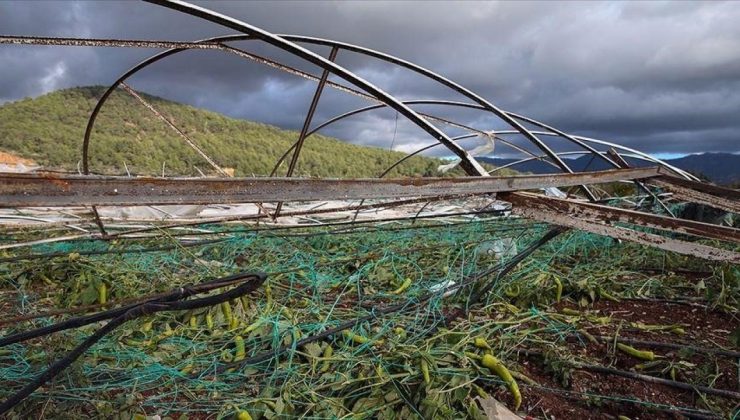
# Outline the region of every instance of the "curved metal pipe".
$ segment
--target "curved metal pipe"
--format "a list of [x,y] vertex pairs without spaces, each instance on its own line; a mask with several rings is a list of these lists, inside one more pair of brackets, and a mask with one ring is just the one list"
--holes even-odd
[[[89,174],[89,147],[92,131],[98,115],[103,106],[111,94],[125,81],[130,77],[142,69],[162,59],[174,54],[188,50],[184,48],[172,49],[160,53],[146,59],[128,70],[113,83],[108,88],[99,99],[89,117],[84,135],[82,148],[83,174]],[[215,38],[209,38],[198,42],[212,42],[224,37],[219,37]]]
[[[600,155],[598,150],[568,134],[545,124],[530,118],[506,111],[504,112],[514,118],[523,120],[527,122],[557,134],[562,137],[573,142],[582,147],[595,154],[599,154],[606,162],[617,169],[620,166],[606,156]],[[479,110],[487,110],[482,106],[463,102],[443,100],[410,100],[403,102],[408,105],[439,105],[460,107]],[[335,122],[353,115],[384,107],[384,104],[377,104],[348,112],[329,119],[312,130],[309,135]],[[518,150],[532,155],[531,152],[526,152],[517,146]]]
[[615,168],[620,168],[620,166],[606,155],[602,155],[599,151],[584,142],[580,141],[575,137],[553,127],[528,117],[513,113],[507,111],[507,114],[515,118],[529,123],[551,132],[555,133],[564,138],[571,141],[593,153]]
[[[585,143],[593,143],[621,149],[633,154],[643,160],[653,162],[665,167],[681,175],[690,179],[696,179],[694,176],[661,160],[644,153],[618,144],[591,138],[567,134],[548,125],[528,117],[505,111],[506,113],[514,118],[518,118],[549,131],[532,131],[537,135],[563,137],[586,149],[591,153],[603,156],[603,153]],[[486,110],[485,107],[464,102],[441,100],[410,100],[403,102],[408,105],[415,105],[419,104],[428,105],[439,105],[460,107],[481,110]],[[335,122],[354,115],[385,107],[381,104],[376,104],[365,107],[356,109],[333,117],[311,130],[308,135],[313,134],[323,128]],[[515,130],[503,130],[501,131],[496,131],[496,135],[515,134],[522,134]],[[606,162],[618,169],[618,165],[610,159],[605,159]],[[436,144],[421,149],[415,153],[427,150],[437,146]],[[519,151],[532,155],[532,153],[523,149],[519,148]],[[537,157],[538,159],[549,157],[549,155],[544,155]],[[516,148],[518,147],[507,142],[511,146]]]
[[[103,106],[114,91],[129,78],[148,66],[177,53],[190,50],[188,48],[175,48],[157,54],[146,59],[129,69],[114,82],[109,87],[99,99],[89,117],[83,141],[83,173],[89,174],[89,147],[92,131],[98,115]],[[324,122],[309,132],[306,137],[337,121],[363,112],[386,107],[383,102],[345,113]],[[405,101],[406,104],[437,104],[458,106],[481,110],[487,109],[479,105],[448,101],[428,100],[418,100],[416,101]],[[206,43],[250,40],[255,39],[249,35],[226,35],[199,40],[195,43]],[[523,153],[533,156],[532,152],[515,145],[499,137],[498,140]],[[238,55],[249,54],[242,50],[224,45],[224,50]],[[293,145],[280,158],[273,169],[272,175],[294,147]],[[336,88],[341,87],[345,90],[352,90],[352,93],[365,96],[365,94],[340,85],[331,85]],[[432,118],[437,118],[423,113],[419,115]],[[368,95],[366,99],[378,100]],[[464,127],[473,131],[470,127]],[[421,151],[416,151],[413,155]]]
[[[513,167],[534,160],[543,159],[547,157],[546,155],[541,155],[539,156],[530,157],[522,159],[497,167],[490,171],[489,170],[489,175],[502,169]],[[567,152],[559,152],[558,155],[561,156],[582,155],[593,154],[593,153],[589,151],[569,151]],[[619,156],[626,156],[637,159],[645,161],[649,161],[649,160],[634,154],[624,154],[624,153]],[[600,154],[604,154],[607,152],[602,152],[596,151]]]
[[[378,109],[385,108],[385,104],[376,104],[343,113],[327,120],[308,132],[307,137],[334,123],[354,115]],[[434,100],[413,100],[402,102],[407,105],[426,104],[442,105],[459,104],[459,106],[464,106],[475,109],[482,109],[480,106],[471,104]],[[295,147],[295,142],[278,160],[269,176],[274,176],[278,168]],[[496,139],[505,144],[520,152],[531,156],[535,156],[533,153],[499,137],[495,136]],[[431,146],[427,146],[414,152],[397,162],[390,168],[385,173],[407,159],[423,151],[428,150]],[[454,137],[451,139],[455,140],[460,140],[475,137],[477,134]],[[485,134],[485,131],[479,130],[469,127],[462,127],[480,134]],[[423,113],[419,113],[420,115],[435,119],[439,118],[429,114]],[[556,168],[560,168],[557,165],[553,164]]]
[[[89,174],[89,146],[91,139],[92,130],[100,111],[112,93],[129,78],[146,67],[174,54],[190,50],[187,48],[176,48],[159,53],[144,60],[128,70],[112,83],[98,100],[88,119],[83,141],[83,173]],[[362,112],[386,107],[386,104],[381,103],[344,114],[325,122],[307,133],[306,138],[334,122]],[[248,40],[253,38],[248,35],[229,35],[203,39],[195,42],[200,43],[208,43],[230,41]],[[271,176],[294,148],[294,144],[280,158],[273,169]],[[510,146],[521,152],[534,156],[531,152],[521,148],[503,139],[499,138],[501,142]],[[224,45],[225,51],[237,54],[249,54],[242,50]],[[419,103],[433,103],[436,101],[415,101]],[[432,118],[436,117],[421,113],[420,115]],[[365,95],[361,92],[353,91],[352,93]],[[483,109],[478,106],[471,106],[476,109]],[[368,99],[377,100],[369,95]],[[468,126],[464,128],[474,130]],[[412,156],[420,152],[416,151]],[[392,167],[397,166],[398,162]]]
[[557,155],[532,132],[512,118],[508,114],[485,99],[466,88],[428,69],[402,59],[374,50],[342,42],[313,37],[290,35],[281,35],[287,40],[298,42],[342,48],[354,52],[369,56],[398,65],[423,75],[442,84],[477,103],[496,115],[537,146],[557,163],[560,168],[569,173],[573,173],[566,163],[561,160]]
[[[330,45],[367,55],[408,68],[433,79],[478,102],[486,109],[497,115],[534,143],[554,160],[564,171],[572,173],[571,169],[554,154],[550,149],[523,126],[481,97],[446,78],[421,67],[389,55],[354,45],[321,39],[291,35],[276,36],[231,18],[182,2],[170,0],[146,0],[150,2],[168,7],[224,25],[248,34],[247,36],[239,35],[210,38],[204,42],[217,42],[253,39],[257,38],[283,49],[322,67],[331,63],[310,51],[303,49],[296,45],[293,46],[299,49],[300,54],[282,45],[281,38],[285,40]],[[471,158],[465,152],[455,148],[451,143],[442,140],[449,138],[430,124],[419,125],[418,121],[408,115],[400,109],[395,109],[434,136],[442,134],[437,140],[441,141],[462,160],[461,165],[466,168],[466,162]],[[161,53],[139,64],[127,72],[115,85],[150,64],[175,53],[185,50],[185,48],[178,48]],[[87,153],[89,141],[89,135],[86,129],[86,140],[83,145],[83,163],[87,166]],[[378,93],[358,84],[339,73],[333,72],[343,78],[371,93]],[[105,95],[105,100],[115,88],[111,88]],[[95,116],[100,108],[96,107]],[[433,134],[428,128],[433,127]],[[89,130],[93,124],[88,124]],[[368,86],[375,87],[366,82]]]
[[699,181],[697,177],[681,169],[669,164],[662,160],[651,156],[647,154],[631,148],[614,143],[582,136],[573,136],[580,140],[616,148],[638,155],[645,157],[648,160],[657,163],[690,180]]
[[[108,88],[98,100],[88,119],[83,139],[82,152],[82,168],[85,175],[89,174],[89,147],[93,128],[102,107],[113,92],[130,77],[147,66],[167,57],[183,51],[187,51],[187,48],[175,48],[160,53],[146,59],[131,68],[122,75],[112,84]],[[92,205],[92,210],[95,221],[104,237],[108,235],[105,229],[96,207]],[[213,42],[225,37],[206,38],[199,42]]]
[[[580,136],[572,136],[581,141],[589,143],[593,143],[615,148],[616,149],[620,149],[633,154],[643,160],[655,163],[668,169],[690,180],[696,180],[697,178],[685,171],[670,164],[669,164],[662,160],[651,156],[645,153],[611,142]],[[536,135],[551,136],[559,136],[556,133],[540,131],[535,131]],[[497,135],[519,134],[518,132],[511,130],[497,131]]]
[[292,41],[236,19],[213,11],[178,0],[143,0],[147,2],[159,5],[215,23],[249,35],[253,37],[331,72],[375,97],[407,118],[446,146],[461,159],[461,166],[469,175],[480,176],[485,176],[486,171],[462,148],[455,143],[444,133],[394,97],[369,82],[346,69],[307,49],[296,44]]
[[[95,119],[103,104],[118,85],[129,77],[145,67],[159,60],[179,52],[187,50],[187,48],[177,48],[160,53],[138,64],[122,75],[104,94],[98,102],[88,122],[83,145],[83,161],[85,172],[89,172],[88,161],[88,151],[91,131]],[[336,45],[358,53],[364,54],[406,67],[423,74],[428,72],[443,80],[454,85],[451,81],[413,64],[389,55],[349,44],[292,35],[283,35],[287,39],[293,39],[300,42],[307,42],[322,43],[326,45]],[[508,115],[514,118],[519,118],[545,129],[554,131],[559,135],[589,150],[598,155],[603,156],[594,149],[582,142],[594,142],[620,148],[622,147],[618,145],[593,139],[589,139],[572,136],[532,119],[504,111]],[[218,37],[209,38],[198,42],[215,42],[234,41],[254,39],[251,35],[229,35]],[[419,101],[418,103],[440,104],[451,105],[483,110],[491,110],[485,106],[451,101]],[[384,107],[379,104],[344,114],[326,122],[311,131],[311,134],[337,120],[369,110]],[[623,148],[634,153],[641,155],[650,160],[665,166],[689,179],[697,179],[683,171],[636,150]],[[539,135],[552,135],[554,134],[533,131],[532,133]],[[523,134],[517,130],[511,134]],[[242,51],[228,47],[236,52]]]
[[[89,147],[91,140],[92,131],[100,111],[112,93],[129,78],[145,68],[165,58],[180,52],[186,51],[190,48],[174,48],[154,55],[146,59],[129,69],[110,85],[104,93],[98,100],[88,119],[83,141],[82,155],[83,167],[83,173],[89,174]],[[198,43],[206,43],[250,40],[255,39],[249,35],[228,35],[203,39],[195,42]],[[327,83],[332,87],[337,88],[366,98],[372,100],[377,101],[378,99],[359,91],[331,82]],[[225,45],[223,45],[223,51],[229,52],[241,56],[248,55],[253,58],[256,56],[239,49]],[[302,76],[318,80],[319,78],[312,75],[301,72],[286,66],[279,66],[280,69],[286,71],[297,71]],[[273,171],[273,175],[277,167],[295,147],[291,147],[279,160]],[[379,108],[389,106],[381,102],[374,107]],[[318,128],[308,133],[307,137],[316,132]],[[274,63],[268,62],[267,65],[277,65]],[[423,116],[428,116],[425,114],[419,114]],[[260,60],[261,56],[256,58]]]

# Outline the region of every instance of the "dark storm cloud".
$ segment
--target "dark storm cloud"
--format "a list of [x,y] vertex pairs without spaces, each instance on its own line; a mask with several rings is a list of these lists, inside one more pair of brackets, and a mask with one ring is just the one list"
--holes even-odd
[[[627,2],[623,3],[371,2],[207,2],[205,6],[277,33],[290,33],[337,39],[383,51],[423,65],[472,89],[504,109],[531,116],[572,133],[613,140],[648,152],[687,153],[706,151],[740,152],[740,7],[730,2]],[[189,51],[159,63],[131,81],[133,86],[147,92],[235,116],[295,128],[300,126],[315,84],[229,55],[211,51]],[[126,2],[1,2],[0,7],[0,34],[193,40],[231,32],[226,29],[149,4]],[[151,50],[39,47],[0,45],[0,103],[65,87],[109,83],[125,70],[155,51]],[[324,132],[353,142],[407,151],[431,141],[423,133],[386,110],[360,115]],[[344,52],[337,61],[402,99],[437,98],[460,100],[464,98],[403,70]],[[326,92],[315,118],[316,123],[365,103],[347,95]],[[490,117],[456,109],[424,108],[482,129],[504,128]],[[316,74],[319,70],[270,48],[245,41],[238,46],[290,62]],[[460,131],[441,126],[454,135]]]

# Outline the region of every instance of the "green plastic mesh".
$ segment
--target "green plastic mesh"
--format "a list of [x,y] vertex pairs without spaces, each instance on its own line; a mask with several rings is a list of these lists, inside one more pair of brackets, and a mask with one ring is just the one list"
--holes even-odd
[[[528,340],[556,342],[574,334],[574,327],[550,316],[547,309],[558,300],[558,281],[576,301],[592,299],[608,281],[622,296],[659,296],[660,284],[650,284],[650,277],[630,267],[656,265],[676,256],[588,234],[568,231],[521,263],[510,275],[497,281],[483,303],[457,322],[445,326],[445,317],[465,306],[480,284],[472,284],[447,297],[443,289],[476,273],[496,267],[551,228],[545,225],[514,219],[475,219],[459,223],[401,222],[343,230],[325,227],[251,232],[247,227],[212,225],[207,228],[221,233],[222,242],[199,245],[197,241],[211,237],[168,232],[156,238],[112,242],[79,240],[40,244],[2,257],[43,254],[57,257],[0,263],[5,313],[34,313],[53,308],[67,308],[98,303],[101,282],[107,287],[107,301],[116,302],[242,271],[262,271],[269,274],[266,286],[251,296],[230,302],[229,308],[218,307],[187,313],[164,313],[127,323],[98,343],[61,375],[14,410],[15,415],[43,410],[52,416],[130,417],[136,414],[230,416],[243,410],[255,417],[341,418],[346,416],[404,418],[417,414],[456,418],[472,416],[470,400],[480,390],[472,383],[477,377],[495,388],[502,381],[484,372],[469,356],[473,337],[485,337],[502,358]],[[1,398],[7,397],[98,328],[99,323],[0,349]],[[406,303],[408,308],[363,322],[343,334],[298,348],[295,341],[396,303]],[[274,351],[284,345],[293,346],[287,353],[247,367],[214,374],[225,363]],[[431,385],[423,396],[407,394],[409,387],[423,382],[422,359],[431,365]],[[42,318],[0,328],[3,335],[52,323],[52,318]],[[514,327],[528,321],[538,325],[526,334]],[[433,299],[419,306],[414,306],[428,291],[438,291]],[[613,282],[616,277],[629,274],[636,282]],[[244,354],[237,353],[238,340],[244,340]],[[496,281],[493,274],[480,281]]]

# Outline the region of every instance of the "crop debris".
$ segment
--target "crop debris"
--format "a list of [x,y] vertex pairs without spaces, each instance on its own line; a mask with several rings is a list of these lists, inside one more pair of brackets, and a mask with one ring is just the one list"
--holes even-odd
[[[102,93],[87,122],[78,173],[43,171],[0,174],[0,413],[9,418],[351,418],[487,419],[501,406],[520,416],[549,419],[600,416],[607,418],[733,418],[738,415],[740,342],[740,231],[737,226],[740,192],[702,182],[694,176],[646,154],[610,142],[569,134],[530,118],[500,109],[462,86],[418,65],[356,45],[295,35],[279,35],[181,1],[153,0],[157,4],[234,30],[238,34],[197,41],[94,39],[0,36],[2,44],[127,48],[169,48],[132,67]],[[197,133],[186,132],[131,86],[128,79],[152,64],[188,49],[213,49],[316,82],[317,86],[296,141],[263,176],[239,177],[200,146]],[[130,95],[211,168],[198,177],[95,175],[91,158],[97,116],[113,93]],[[316,131],[351,116],[387,107],[428,134],[435,142],[400,158],[374,179],[300,177],[301,152]],[[468,98],[466,103],[442,99],[401,100],[337,64],[336,57],[350,53],[399,66]],[[502,147],[548,163],[560,174],[506,175],[475,157]],[[471,109],[509,124],[510,130],[480,130],[438,114],[417,112],[416,104]],[[433,147],[445,147],[456,158],[423,177],[392,177],[393,169]],[[368,101],[368,105],[318,124],[312,120],[324,89],[333,89]],[[267,43],[321,70],[316,75],[235,46],[233,41]],[[613,169],[575,172],[563,157],[574,153],[589,154]],[[695,220],[685,217],[694,205],[717,217]],[[459,144],[462,139],[482,139],[486,145],[469,151]],[[557,153],[550,142],[558,139],[578,150]],[[328,45],[328,59],[308,48]]]

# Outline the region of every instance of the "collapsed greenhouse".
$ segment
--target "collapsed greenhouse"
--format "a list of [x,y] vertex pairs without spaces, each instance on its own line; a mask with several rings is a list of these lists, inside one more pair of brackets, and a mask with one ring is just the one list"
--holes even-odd
[[[238,34],[188,42],[179,41],[1,36],[1,44],[164,49],[122,74],[99,96],[82,137],[80,173],[40,171],[0,174],[0,381],[0,412],[8,418],[403,418],[577,418],[735,418],[740,406],[740,331],[737,312],[740,299],[740,232],[732,219],[740,210],[740,192],[707,183],[650,155],[604,140],[573,135],[523,115],[505,111],[456,82],[400,58],[352,44],[297,35],[277,35],[241,21],[180,1],[152,0],[157,4],[230,29]],[[296,142],[275,163],[269,176],[236,177],[199,146],[197,137],[183,130],[128,84],[128,80],[157,62],[189,50],[217,50],[317,83]],[[153,177],[98,174],[91,165],[97,116],[115,94],[129,95],[212,168],[202,177]],[[335,123],[378,109],[389,109],[430,136],[432,143],[402,157],[373,178],[321,178],[300,176],[300,152],[311,146],[311,135]],[[393,65],[465,98],[401,100],[335,62],[343,54]],[[525,156],[516,164],[537,159],[553,167],[551,175],[501,175],[504,168],[481,164],[475,157],[490,152],[494,145]],[[408,160],[433,148],[445,148],[456,158],[432,177],[393,176]],[[366,100],[367,105],[319,123],[313,120],[323,92],[329,89]],[[509,128],[481,130],[425,110],[460,108],[494,117]],[[316,74],[250,51],[251,44],[266,44],[320,70]],[[605,170],[572,170],[567,157],[586,155],[610,167]],[[700,221],[682,217],[697,205],[721,216]],[[468,138],[484,143],[473,151],[459,145]],[[571,147],[555,152],[554,142]],[[328,49],[327,59],[313,50]]]

